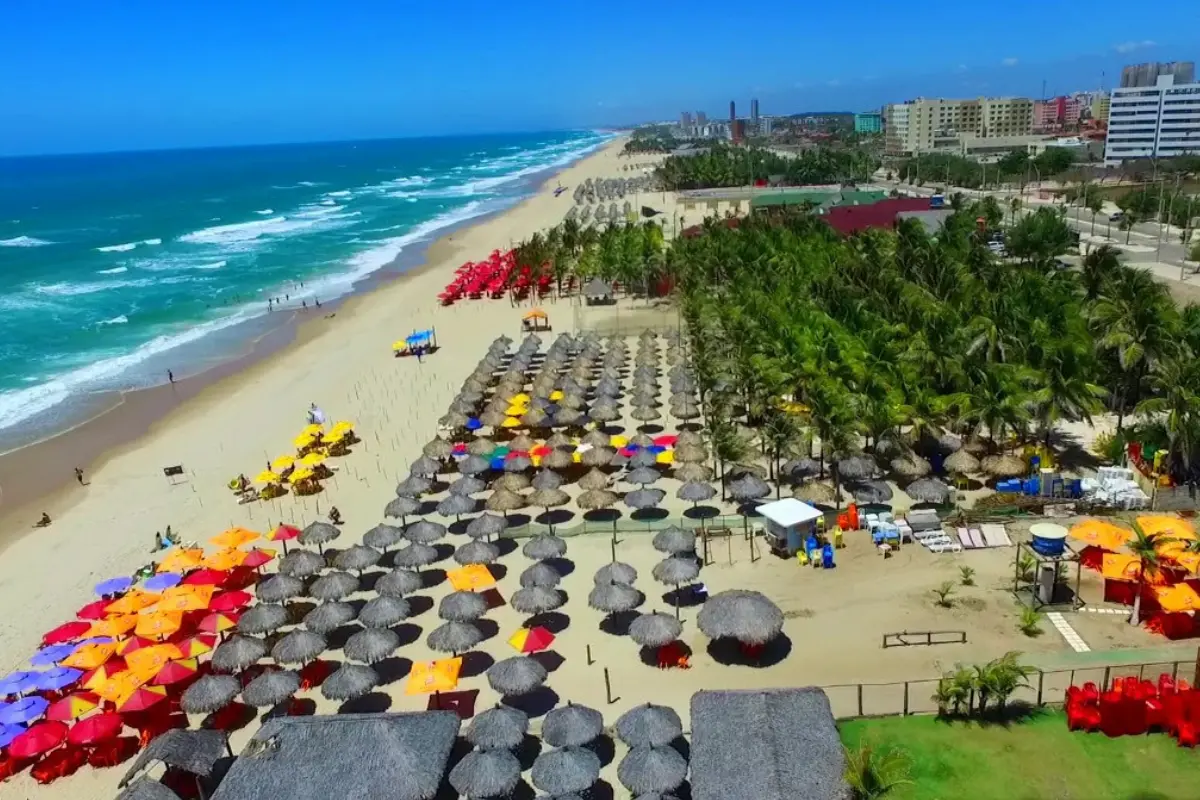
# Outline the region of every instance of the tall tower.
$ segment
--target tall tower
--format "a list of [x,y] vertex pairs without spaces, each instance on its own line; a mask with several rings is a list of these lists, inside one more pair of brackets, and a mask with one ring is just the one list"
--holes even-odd
[[729,117],[731,125],[736,119],[736,110],[735,101],[731,100],[729,105],[730,111]]
[[759,102],[757,98],[752,98],[751,103],[751,120],[753,125],[757,128],[759,121]]

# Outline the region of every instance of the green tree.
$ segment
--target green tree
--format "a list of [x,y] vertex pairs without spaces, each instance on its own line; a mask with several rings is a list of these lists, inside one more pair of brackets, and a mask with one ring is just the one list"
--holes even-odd
[[1161,423],[1166,432],[1168,440],[1168,470],[1175,476],[1194,484],[1196,471],[1195,459],[1200,445],[1200,362],[1188,348],[1176,356],[1159,360],[1150,371],[1149,381],[1154,394],[1137,405],[1135,412]]
[[1021,210],[1023,204],[1021,198],[1017,197],[1012,197],[1009,202],[1010,216],[1010,225],[1015,225],[1017,213]]
[[1093,194],[1087,197],[1085,205],[1091,211],[1092,215],[1091,229],[1090,233],[1094,236],[1096,219],[1097,214],[1103,209],[1104,201],[1102,197]]
[[1120,251],[1116,248],[1109,245],[1103,245],[1089,252],[1082,261],[1081,273],[1086,299],[1091,303],[1101,296],[1108,281],[1121,272]]
[[1139,560],[1138,577],[1134,600],[1129,622],[1135,626],[1140,625],[1141,599],[1147,576],[1156,575],[1162,563],[1159,547],[1176,542],[1174,538],[1158,535],[1146,534],[1138,522],[1132,521],[1133,538],[1125,543],[1131,554]]

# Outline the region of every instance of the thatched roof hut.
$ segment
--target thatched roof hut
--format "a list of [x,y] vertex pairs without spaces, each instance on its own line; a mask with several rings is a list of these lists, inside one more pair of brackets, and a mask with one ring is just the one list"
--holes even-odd
[[694,532],[673,525],[656,533],[652,541],[652,545],[657,551],[673,555],[689,553],[695,554],[696,537]]
[[180,800],[179,795],[160,782],[144,776],[134,781],[117,796],[116,800]]
[[505,518],[485,513],[474,519],[467,525],[466,533],[469,537],[477,539],[490,537],[499,534],[508,528],[508,523]]
[[[380,550],[384,550],[397,545],[403,540],[403,530],[398,527],[384,524],[380,524],[365,532],[363,539],[363,543],[368,546]],[[397,498],[394,502],[406,501],[406,498]],[[420,504],[407,498],[411,502],[415,503],[418,509]],[[414,513],[412,510],[405,513]]]
[[464,738],[473,746],[483,749],[513,749],[521,744],[529,728],[529,717],[525,712],[507,706],[498,705],[480,713],[471,720],[464,732]]
[[606,584],[596,584],[589,594],[588,601],[590,607],[609,614],[629,611],[639,606],[645,600],[641,592],[628,585],[620,583],[608,583]]
[[520,613],[533,615],[547,612],[561,607],[564,602],[563,594],[554,588],[535,586],[516,590],[510,597],[509,603],[512,608]]
[[546,669],[539,661],[524,655],[502,660],[492,665],[486,672],[488,682],[493,690],[504,696],[517,696],[529,693],[543,685],[549,675]]
[[303,623],[305,628],[317,634],[326,635],[355,619],[356,615],[355,607],[347,603],[335,601],[319,605],[304,616]]
[[574,704],[568,701],[567,705],[556,708],[548,712],[544,718],[542,728],[542,740],[553,747],[565,747],[586,745],[598,737],[603,730],[604,725],[602,713],[586,706]]
[[272,648],[271,653],[272,657],[278,664],[291,665],[298,664],[302,665],[313,661],[328,648],[328,644],[324,636],[305,629],[295,629],[283,636]]
[[256,585],[255,590],[258,599],[264,603],[280,603],[304,594],[304,582],[299,578],[283,574],[277,574]]
[[844,751],[826,696],[818,689],[806,689],[696,692],[691,698],[691,796],[696,800],[843,800],[851,795],[843,776],[846,768]]
[[123,788],[152,764],[160,762],[169,767],[173,767],[204,778],[212,776],[215,765],[229,754],[228,737],[222,732],[208,729],[198,730],[172,729],[154,738],[142,751],[117,785]]
[[507,750],[494,749],[492,750],[475,750],[463,757],[450,772],[448,779],[450,784],[459,795],[470,800],[508,796],[520,781],[521,765],[516,756]]
[[269,604],[262,604],[251,607],[238,619],[237,629],[240,633],[256,635],[271,633],[283,627],[288,622],[287,613],[282,606]]
[[276,800],[281,797],[387,797],[396,800],[432,800],[437,796],[460,725],[459,715],[446,710],[416,713],[350,714],[275,718],[265,722],[230,769],[211,800]]

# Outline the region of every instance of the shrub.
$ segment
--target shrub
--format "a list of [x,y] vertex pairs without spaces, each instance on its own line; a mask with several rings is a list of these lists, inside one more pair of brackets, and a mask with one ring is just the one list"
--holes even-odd
[[950,581],[946,581],[939,586],[932,590],[936,598],[935,602],[941,607],[950,608],[953,606],[953,601],[952,596],[955,590],[955,585]]
[[909,766],[907,757],[898,750],[878,751],[866,742],[860,742],[856,748],[846,748],[846,769],[845,778],[851,789],[852,795],[856,800],[872,800],[883,797],[898,786],[911,783],[909,779]]
[[1018,625],[1020,631],[1025,635],[1029,637],[1034,637],[1038,636],[1043,632],[1040,626],[1041,614],[1031,608],[1024,608],[1021,613]]
[[975,584],[974,578],[976,571],[974,568],[967,566],[962,566],[960,569],[960,581],[962,586],[974,586]]

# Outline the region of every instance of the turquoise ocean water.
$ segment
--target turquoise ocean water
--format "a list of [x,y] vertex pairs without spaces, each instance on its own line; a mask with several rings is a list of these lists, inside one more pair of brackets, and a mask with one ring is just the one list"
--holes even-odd
[[233,331],[257,330],[254,319],[268,314],[267,297],[279,296],[287,308],[319,298],[323,303],[349,292],[355,283],[454,224],[508,207],[532,191],[531,176],[567,164],[608,139],[596,131],[26,158],[0,161],[0,436],[19,427],[48,432],[69,423],[87,395],[163,383],[170,368],[179,378],[199,371],[232,346]]

